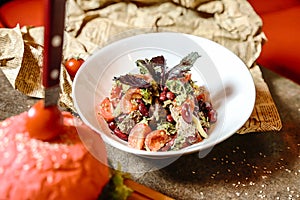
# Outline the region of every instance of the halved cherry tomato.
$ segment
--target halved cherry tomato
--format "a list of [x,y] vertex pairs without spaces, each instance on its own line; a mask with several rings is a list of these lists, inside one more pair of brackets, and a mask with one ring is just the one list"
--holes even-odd
[[71,77],[72,78],[74,78],[77,72],[80,67],[84,62],[85,61],[81,58],[71,58],[67,60],[66,60],[64,64],[65,67],[67,71]]
[[133,148],[141,150],[145,148],[144,147],[145,137],[152,131],[150,127],[147,124],[143,123],[138,123],[140,124],[136,124],[131,130],[128,139],[128,145]]
[[154,131],[153,131],[148,134],[147,135],[145,139],[145,145],[150,151],[154,151],[154,152],[158,151],[163,147],[172,139],[166,132],[167,131],[161,130],[156,130]]
[[138,109],[138,106],[132,103],[131,101],[133,97],[134,96],[138,96],[142,97],[140,93],[140,90],[136,88],[132,88],[128,90],[127,90],[123,97],[122,98],[120,103],[121,103],[122,112],[126,114],[127,114],[133,111]]
[[45,107],[44,106],[44,101],[40,100],[34,105],[30,108],[27,114],[27,116],[26,127],[31,137],[34,138],[42,140],[50,140],[56,137],[60,132],[63,126],[63,116],[61,112],[58,108],[57,106]]
[[112,104],[109,98],[107,96],[101,103],[99,107],[99,114],[108,122],[110,122],[114,120],[113,113],[113,109]]

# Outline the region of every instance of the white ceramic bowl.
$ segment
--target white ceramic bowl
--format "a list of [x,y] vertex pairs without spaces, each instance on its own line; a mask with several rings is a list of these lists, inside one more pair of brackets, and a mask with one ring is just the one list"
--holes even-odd
[[[191,35],[171,32],[161,32],[159,33],[150,33],[137,35],[116,41],[100,49],[87,59],[77,73],[73,83],[73,98],[75,106],[79,115],[85,123],[101,135],[105,142],[123,151],[150,158],[166,158],[210,149],[215,145],[226,139],[235,133],[248,119],[253,109],[255,100],[255,89],[252,77],[248,69],[242,61],[234,54],[224,47],[210,40]],[[218,120],[209,131],[209,137],[201,142],[181,150],[176,151],[158,152],[151,152],[135,149],[128,147],[126,142],[121,140],[110,132],[108,128],[97,120],[95,106],[101,102],[110,92],[113,77],[126,74],[136,68],[135,61],[139,59],[151,58],[155,56],[163,55],[169,67],[174,66],[185,56],[194,51],[198,52],[201,56],[196,62],[192,70],[192,79],[197,81],[198,84],[206,86],[210,93],[213,106],[217,111],[218,115]]]

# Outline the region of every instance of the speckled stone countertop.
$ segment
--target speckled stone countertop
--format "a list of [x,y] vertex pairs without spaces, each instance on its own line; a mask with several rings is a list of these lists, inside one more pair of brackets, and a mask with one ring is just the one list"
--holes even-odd
[[[122,152],[109,146],[107,147],[109,156],[112,156],[121,163],[126,162],[130,167],[132,161],[132,168],[144,168],[138,173],[132,173],[132,178],[136,181],[176,199],[188,200],[201,199],[300,199],[300,95],[300,86],[263,68],[262,69],[264,77],[269,87],[282,120],[283,126],[282,130],[277,132],[254,133],[243,135],[235,135],[217,145],[204,157],[200,158],[198,153],[183,156],[161,168],[157,168],[142,158],[136,157]],[[29,98],[14,90],[13,89],[1,71],[0,72],[0,119],[2,120],[8,117],[22,112],[28,109],[37,99]]]

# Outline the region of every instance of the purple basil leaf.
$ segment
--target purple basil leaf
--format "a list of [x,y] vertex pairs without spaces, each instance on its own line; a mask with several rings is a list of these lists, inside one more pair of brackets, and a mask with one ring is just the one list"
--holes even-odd
[[150,87],[152,85],[144,79],[140,77],[134,76],[136,75],[127,74],[125,75],[123,75],[117,78],[116,77],[113,79],[118,80],[121,82],[121,83],[129,85],[133,87],[146,88]]
[[195,62],[200,56],[197,52],[192,52],[181,60],[179,64],[170,69],[166,74],[165,80],[171,79],[176,77],[177,78],[182,77],[184,72],[190,71],[191,68]]
[[165,66],[166,68],[165,58],[162,56],[155,56],[157,57],[153,57],[150,61],[147,59],[143,60],[139,60],[137,61],[137,65],[142,69],[144,70],[147,69],[148,73],[152,76],[153,80],[157,82],[158,84],[162,84],[164,82],[165,78],[165,70],[166,72]]

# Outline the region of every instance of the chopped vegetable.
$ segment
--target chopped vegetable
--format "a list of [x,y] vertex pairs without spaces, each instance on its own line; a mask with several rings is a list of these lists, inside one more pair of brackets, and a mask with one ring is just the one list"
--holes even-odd
[[97,200],[125,200],[130,196],[133,191],[131,188],[127,187],[124,183],[124,179],[130,178],[129,177],[129,175],[121,172],[120,170],[111,170],[111,172],[112,176],[100,195]]
[[111,102],[109,98],[107,97],[101,102],[99,110],[99,114],[107,121],[112,121],[114,118],[113,114],[113,110]]

